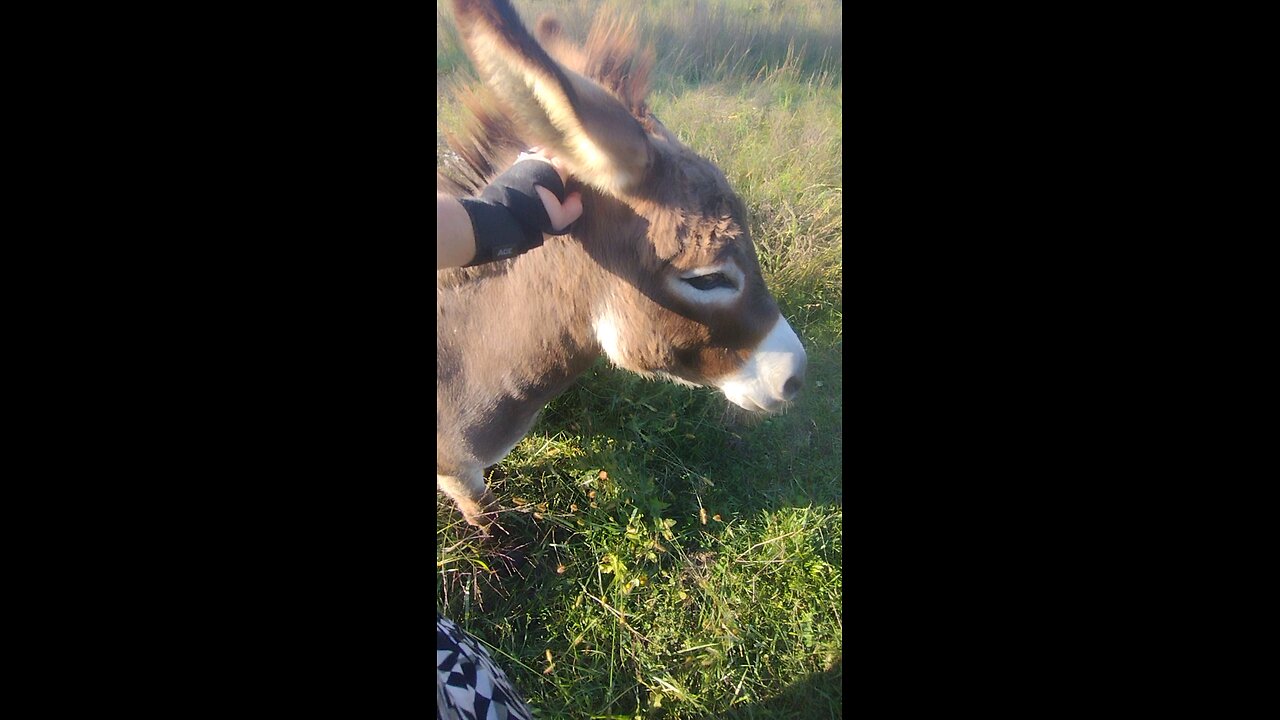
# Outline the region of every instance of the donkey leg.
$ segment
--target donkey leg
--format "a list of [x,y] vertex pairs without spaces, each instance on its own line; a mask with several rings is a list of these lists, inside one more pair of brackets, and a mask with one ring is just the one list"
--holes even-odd
[[498,508],[498,503],[487,487],[481,470],[461,472],[457,475],[437,475],[437,488],[451,498],[467,523],[487,531]]

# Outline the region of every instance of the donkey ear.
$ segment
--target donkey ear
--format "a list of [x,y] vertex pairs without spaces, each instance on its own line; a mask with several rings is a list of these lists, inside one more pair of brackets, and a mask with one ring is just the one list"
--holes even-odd
[[529,33],[508,0],[453,0],[454,14],[468,54],[483,79],[513,115],[519,128],[563,159],[572,174],[610,194],[620,194],[637,186],[644,178],[652,161],[652,149],[644,130],[626,107],[601,86],[554,61]]

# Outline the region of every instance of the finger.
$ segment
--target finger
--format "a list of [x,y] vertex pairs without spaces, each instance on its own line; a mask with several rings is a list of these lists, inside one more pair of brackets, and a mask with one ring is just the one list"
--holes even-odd
[[535,147],[523,149],[517,156],[516,162],[529,159],[533,159],[545,161],[549,161],[548,157],[541,148]]
[[567,197],[563,206],[551,191],[541,186],[534,186],[542,200],[552,227],[558,231],[563,229],[582,215],[582,206],[580,194],[576,192]]
[[580,192],[575,191],[566,197],[565,201],[561,206],[565,221],[563,225],[557,226],[562,229],[578,219],[583,213],[583,206]]
[[519,153],[515,162],[526,160],[539,160],[551,164],[556,170],[560,177],[562,183],[568,184],[568,172],[563,163],[559,158],[548,154],[543,148],[529,148]]
[[564,213],[560,202],[552,192],[543,186],[535,186],[536,191],[542,200],[552,227],[558,230],[564,228],[563,217]]
[[548,157],[547,160],[557,171],[561,179],[562,183],[567,185],[568,179],[568,172],[559,158],[555,157]]

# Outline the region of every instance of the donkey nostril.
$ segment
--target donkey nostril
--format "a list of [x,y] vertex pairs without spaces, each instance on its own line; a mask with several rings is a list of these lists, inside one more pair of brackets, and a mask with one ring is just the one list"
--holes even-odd
[[787,380],[783,387],[783,393],[785,398],[789,399],[797,394],[803,385],[803,381],[800,376],[793,376]]

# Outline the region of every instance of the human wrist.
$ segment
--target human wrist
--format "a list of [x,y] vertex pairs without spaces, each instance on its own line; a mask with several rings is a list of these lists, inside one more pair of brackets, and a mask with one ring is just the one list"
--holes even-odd
[[519,223],[508,207],[480,198],[461,198],[459,202],[470,218],[474,239],[475,253],[468,267],[514,257],[543,244],[544,238],[540,230]]

